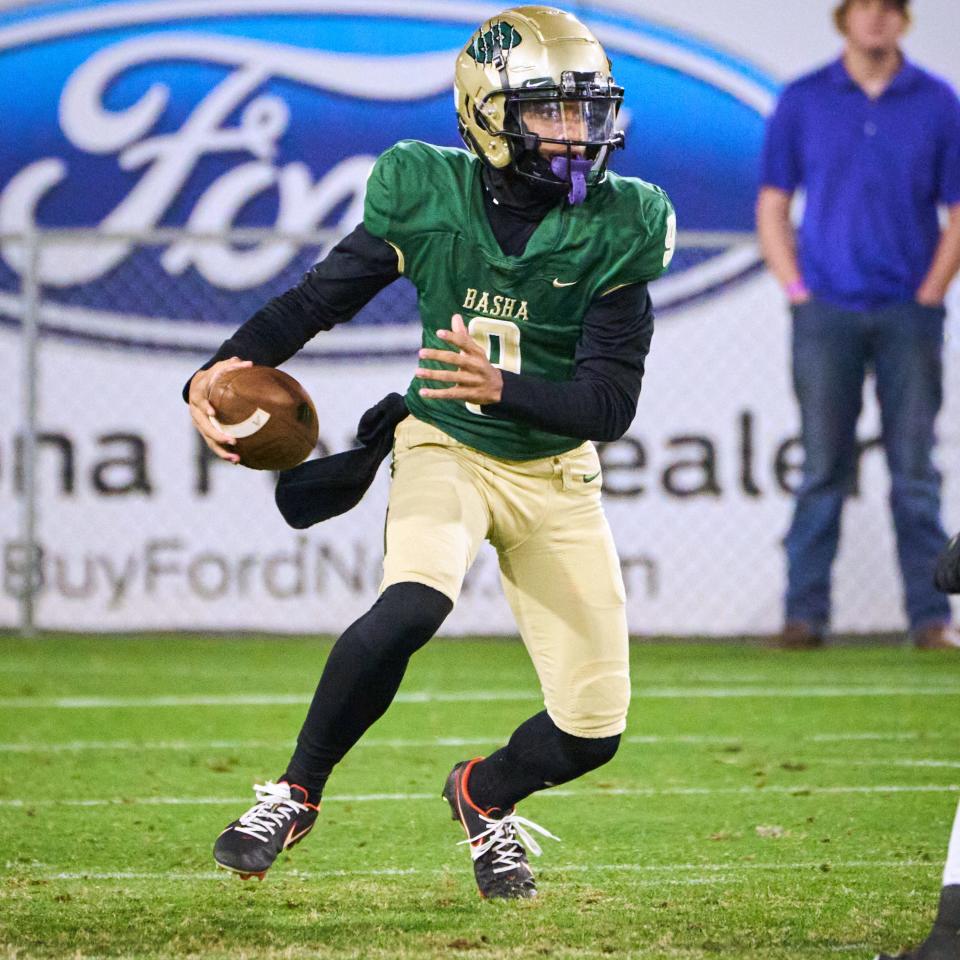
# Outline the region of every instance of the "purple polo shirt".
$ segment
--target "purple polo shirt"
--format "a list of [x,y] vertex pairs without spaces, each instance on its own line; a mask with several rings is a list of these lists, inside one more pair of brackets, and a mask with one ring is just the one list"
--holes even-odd
[[883,94],[874,101],[868,97],[849,75],[840,59],[787,85],[768,124],[762,157],[761,183],[791,192],[803,186],[807,202],[798,238],[801,271],[808,288],[819,298],[849,309],[866,309],[911,300],[929,270],[940,235],[937,206],[960,203],[960,102],[949,84],[906,61]]

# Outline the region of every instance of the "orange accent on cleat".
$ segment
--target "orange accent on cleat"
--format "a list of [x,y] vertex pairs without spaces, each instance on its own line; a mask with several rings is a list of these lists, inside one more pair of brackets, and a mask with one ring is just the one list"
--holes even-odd
[[[291,788],[295,787],[303,792],[305,796],[309,796],[309,791],[300,785],[287,781],[282,780],[278,782],[287,783]],[[312,804],[304,802],[303,806],[318,812],[320,808],[320,804]]]
[[480,755],[470,760],[463,769],[460,778],[460,789],[469,806],[481,814],[488,814],[490,810],[485,810],[481,808],[475,803],[470,795],[468,787],[468,780],[470,772],[474,766],[485,758]]
[[299,832],[296,832],[296,823],[291,828],[284,842],[283,849],[285,850],[299,842],[304,837],[312,830],[313,824],[308,825],[307,827]]

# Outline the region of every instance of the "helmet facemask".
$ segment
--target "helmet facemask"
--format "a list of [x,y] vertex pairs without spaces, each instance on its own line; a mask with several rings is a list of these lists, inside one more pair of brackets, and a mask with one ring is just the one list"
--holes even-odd
[[455,98],[460,132],[467,146],[491,168],[510,171],[527,181],[556,190],[566,186],[570,204],[583,202],[589,186],[603,181],[611,152],[624,145],[624,135],[614,127],[624,92],[611,78],[609,61],[595,37],[572,15],[547,7],[522,7],[507,12],[484,23],[458,58],[455,74]]
[[579,204],[586,198],[587,186],[603,181],[611,152],[624,146],[624,134],[614,128],[624,92],[610,79],[598,74],[580,74],[565,70],[558,85],[532,82],[519,89],[505,91],[505,121],[502,136],[508,139],[512,161],[510,166],[521,177],[555,186],[559,181],[568,185],[568,203]]

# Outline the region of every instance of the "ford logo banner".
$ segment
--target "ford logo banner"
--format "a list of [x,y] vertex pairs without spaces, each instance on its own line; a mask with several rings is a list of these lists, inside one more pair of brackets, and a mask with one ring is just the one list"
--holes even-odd
[[[361,217],[366,177],[377,154],[404,137],[459,146],[451,90],[454,59],[476,25],[502,7],[485,3],[369,0],[106,0],[84,4],[42,3],[0,14],[0,110],[4,143],[0,157],[0,234],[19,234],[39,228],[98,228],[104,236],[95,243],[68,238],[44,242],[38,262],[44,333],[142,347],[208,353],[267,298],[285,288]],[[589,24],[612,58],[616,78],[625,88],[626,149],[614,159],[614,169],[661,184],[672,197],[683,231],[751,231],[763,118],[772,108],[778,85],[754,66],[678,33],[600,3],[564,4]],[[659,309],[698,297],[756,268],[760,257],[750,242],[723,248],[682,249],[671,272],[656,285]],[[349,356],[390,355],[391,332],[412,331],[416,303],[405,280],[387,290],[354,320]],[[166,227],[213,235],[244,227],[268,227],[282,234],[323,234],[329,242],[309,248],[268,236],[242,243],[176,237],[162,244],[140,244],[131,236]],[[17,324],[26,247],[9,236],[0,248],[0,319]],[[329,343],[307,347],[320,357],[332,348]]]

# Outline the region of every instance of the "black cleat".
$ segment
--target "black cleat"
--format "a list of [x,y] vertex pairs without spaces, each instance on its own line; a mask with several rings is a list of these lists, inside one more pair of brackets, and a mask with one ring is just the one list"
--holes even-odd
[[529,831],[534,830],[545,836],[558,840],[553,834],[531,821],[517,815],[514,808],[504,812],[497,808],[482,809],[475,804],[468,793],[467,783],[471,767],[482,758],[457,763],[448,776],[442,795],[450,805],[453,819],[460,822],[468,838],[460,843],[470,843],[475,876],[480,895],[485,898],[518,899],[535,897],[537,893],[536,884],[521,839],[534,855],[540,856],[541,848]]
[[893,956],[878,954],[876,960],[960,960],[960,931],[952,931],[936,923],[931,933],[923,943],[914,951]]
[[243,880],[255,877],[261,879],[279,854],[298,842],[310,832],[317,818],[319,806],[307,803],[307,791],[301,787],[283,782],[277,783],[269,782],[254,786],[258,802],[238,819],[229,824],[217,838],[214,849],[214,858],[220,867],[238,873]]

